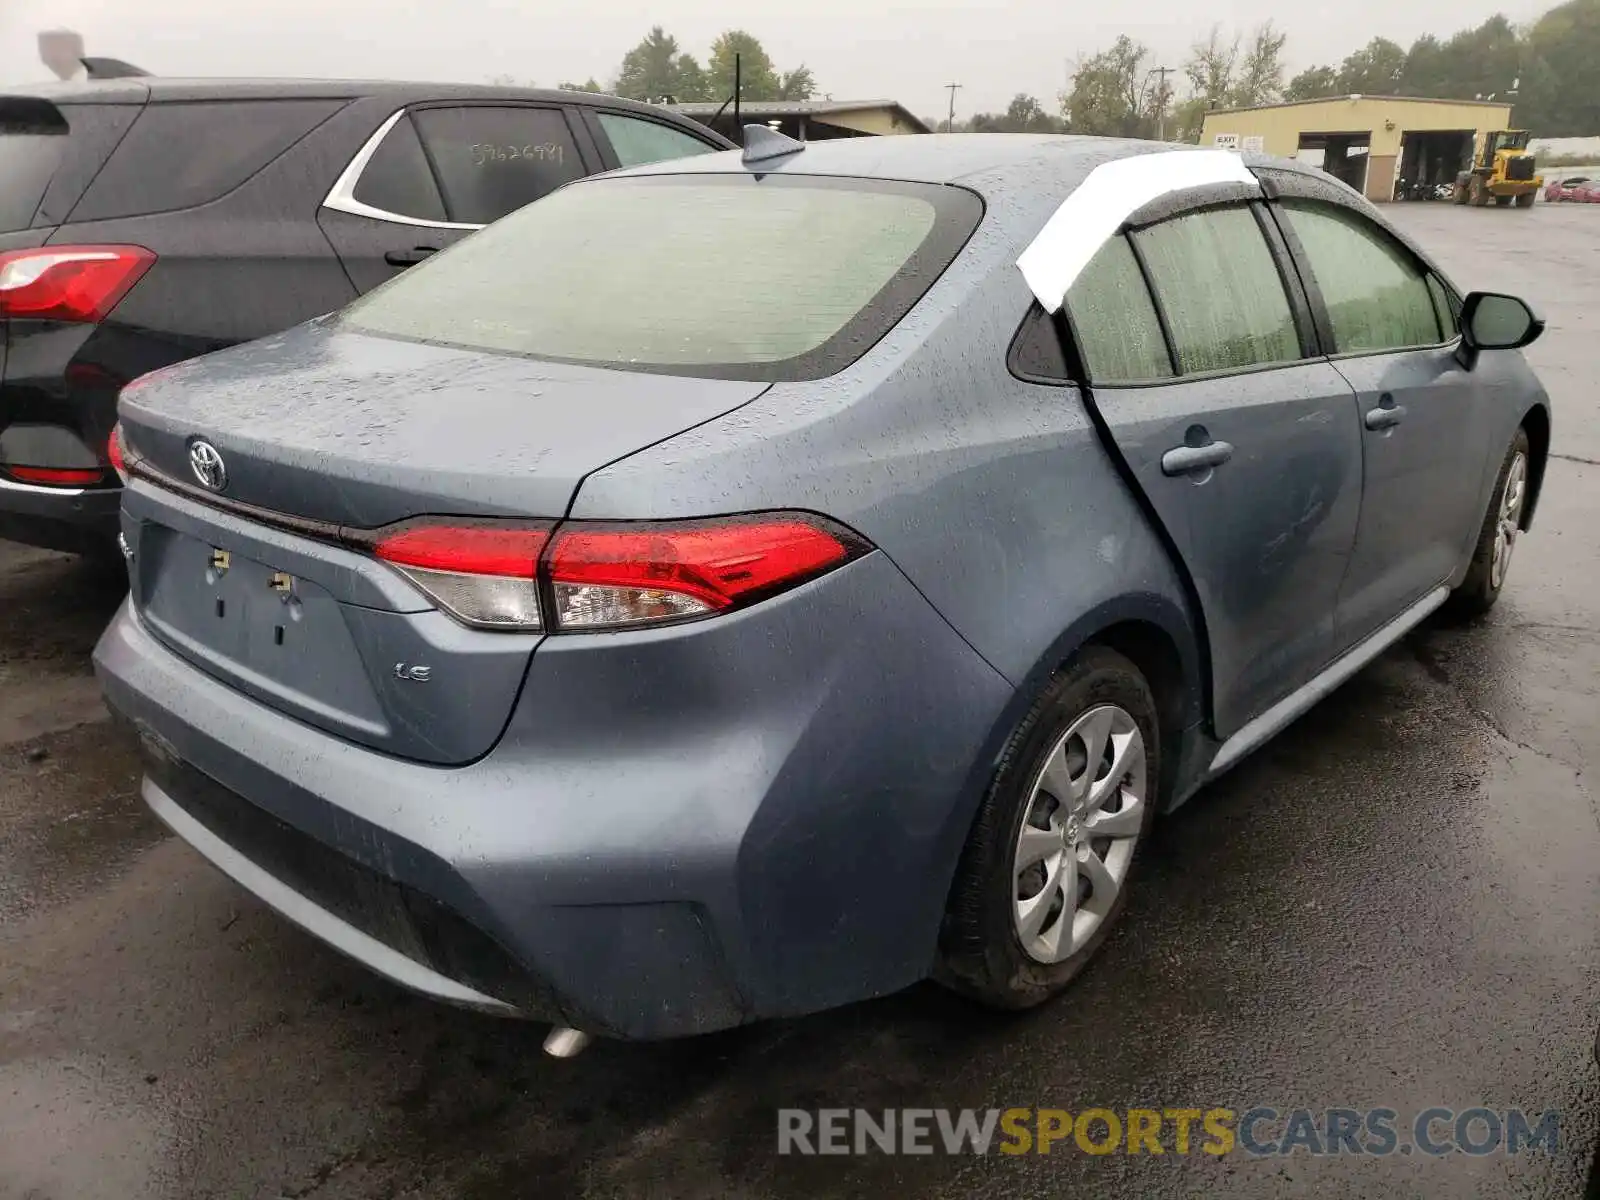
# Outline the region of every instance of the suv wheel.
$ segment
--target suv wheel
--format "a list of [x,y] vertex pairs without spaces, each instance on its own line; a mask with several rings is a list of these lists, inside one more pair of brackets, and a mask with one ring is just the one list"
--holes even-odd
[[1155,700],[1144,678],[1129,660],[1108,648],[1090,647],[1060,671],[1012,734],[964,849],[947,913],[936,977],[949,986],[996,1007],[1016,1009],[1035,1006],[1063,989],[1094,955],[1123,909],[1138,853],[1154,819],[1160,775],[1159,730]]

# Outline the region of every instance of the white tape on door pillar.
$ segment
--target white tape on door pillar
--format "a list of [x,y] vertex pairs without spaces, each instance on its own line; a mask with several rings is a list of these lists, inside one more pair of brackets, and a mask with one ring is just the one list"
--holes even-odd
[[1072,283],[1102,245],[1134,212],[1163,195],[1200,186],[1234,182],[1260,186],[1239,155],[1223,151],[1199,149],[1188,151],[1163,151],[1110,161],[1097,166],[1064,201],[1018,258],[1016,263],[1037,300],[1050,313],[1059,310]]

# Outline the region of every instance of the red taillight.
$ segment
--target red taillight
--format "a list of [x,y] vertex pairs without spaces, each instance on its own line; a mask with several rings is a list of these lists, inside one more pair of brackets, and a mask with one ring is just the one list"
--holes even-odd
[[54,246],[0,253],[0,318],[25,318],[91,323],[102,321],[153,264],[157,256],[142,247],[122,245]]
[[103,474],[100,468],[52,468],[11,465],[5,465],[2,469],[20,481],[39,485],[67,487],[89,485],[99,482]]
[[122,444],[121,427],[119,423],[113,427],[107,443],[107,459],[121,480],[126,483],[128,479],[128,473]]
[[373,548],[377,557],[396,566],[437,603],[467,624],[488,628],[534,630],[542,628],[537,579],[538,560],[549,538],[548,527],[507,527],[499,524],[419,524],[380,538]]
[[[784,513],[656,525],[571,522],[551,533],[547,526],[421,522],[379,537],[373,544],[375,556],[397,567],[443,608],[467,624],[485,628],[588,631],[630,627],[707,616],[748,605],[821,575],[870,549],[858,537],[826,520],[806,514]],[[540,610],[540,584],[547,584],[555,605],[553,614]]]
[[554,537],[545,565],[555,599],[555,624],[561,629],[601,629],[709,615],[753,602],[815,577],[851,558],[861,547],[853,537],[816,518],[801,514],[773,514],[753,517],[659,526],[564,525]]

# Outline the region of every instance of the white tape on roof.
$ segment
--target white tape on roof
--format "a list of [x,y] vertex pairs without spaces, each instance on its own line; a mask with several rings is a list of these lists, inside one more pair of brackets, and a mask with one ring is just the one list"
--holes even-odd
[[1094,255],[1134,212],[1163,195],[1201,186],[1235,182],[1259,186],[1259,182],[1236,153],[1208,150],[1165,151],[1114,160],[1097,166],[1064,201],[1018,258],[1016,263],[1036,298],[1049,313],[1060,310],[1069,287]]

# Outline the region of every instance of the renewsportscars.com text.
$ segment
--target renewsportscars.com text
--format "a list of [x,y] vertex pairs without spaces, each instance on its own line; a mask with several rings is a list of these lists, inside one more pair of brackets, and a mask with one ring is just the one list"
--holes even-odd
[[1411,1155],[1556,1153],[1560,1144],[1560,1112],[1529,1114],[1519,1109],[1431,1107],[1405,1117],[1391,1108],[1282,1109],[1260,1105],[1243,1111],[1227,1108],[1033,1109],[778,1109],[778,1152],[783,1155],[827,1155],[1036,1154],[1225,1155],[1242,1153],[1254,1156]]

